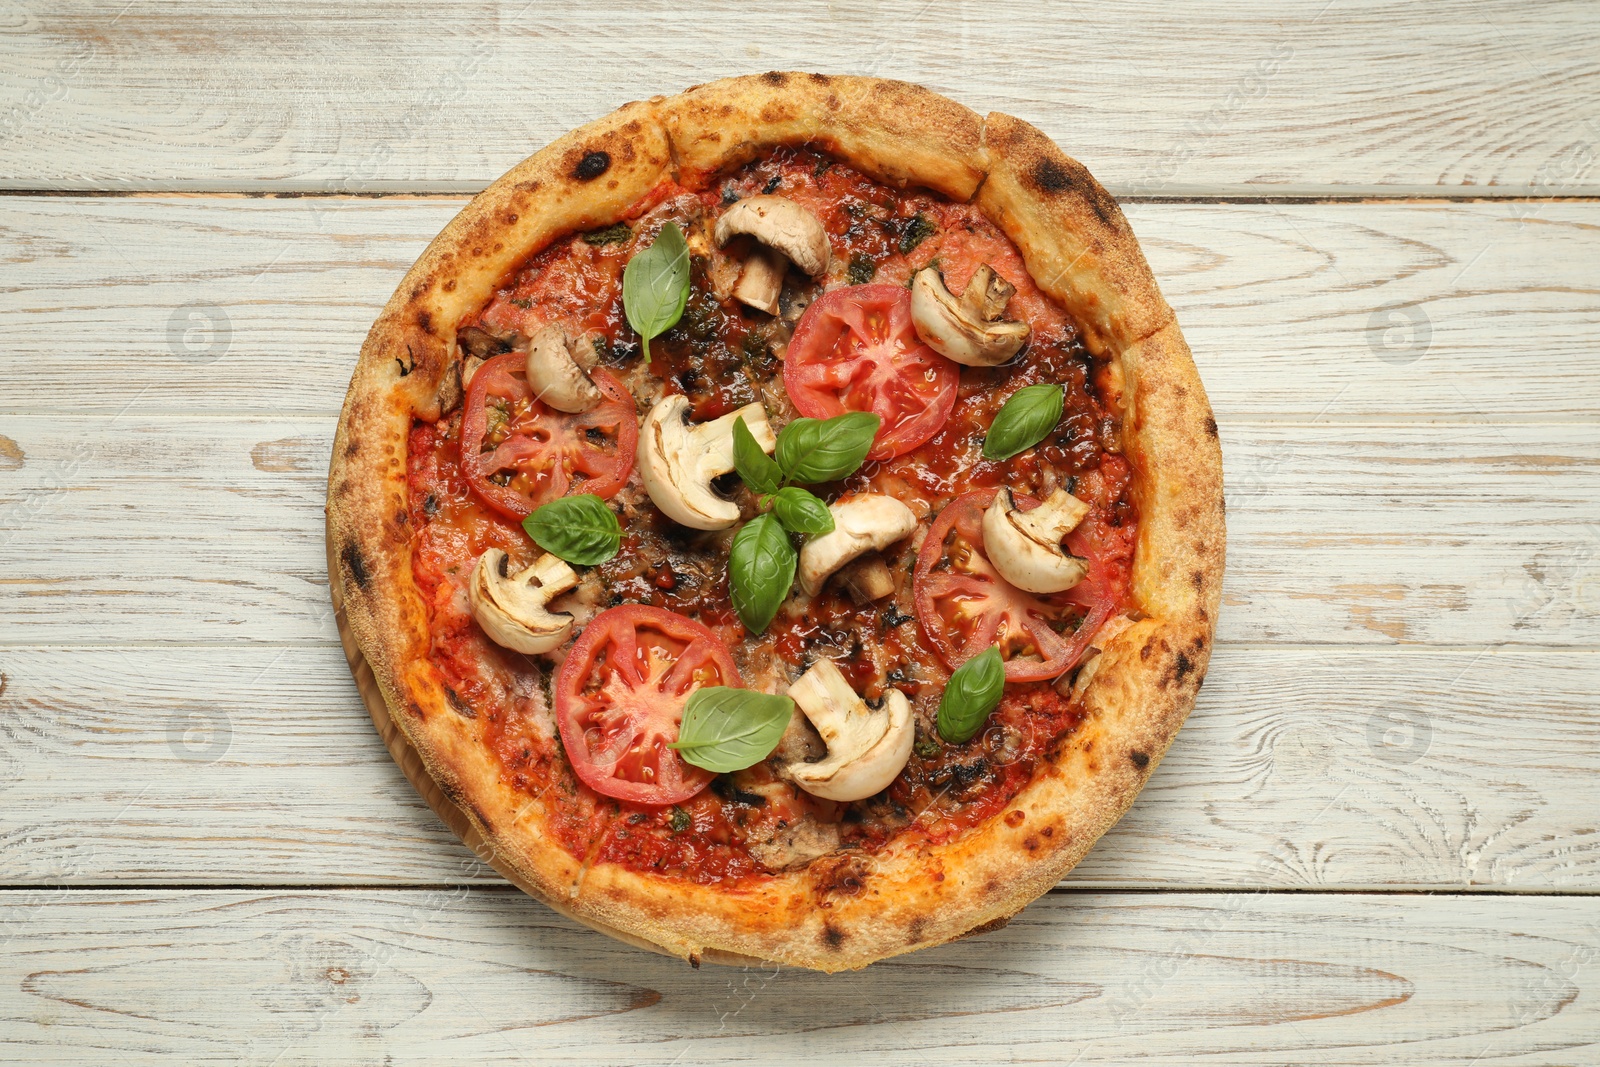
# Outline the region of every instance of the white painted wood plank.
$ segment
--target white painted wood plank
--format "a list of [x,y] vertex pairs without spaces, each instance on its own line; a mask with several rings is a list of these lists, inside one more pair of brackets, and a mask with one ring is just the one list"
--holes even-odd
[[[1129,214],[1192,344],[1219,418],[1600,419],[1600,386],[1595,339],[1600,324],[1600,202],[1512,203],[1445,203],[1130,205]],[[0,411],[119,412],[239,410],[269,415],[337,412],[359,346],[378,310],[423,246],[459,208],[461,200],[427,200],[0,197],[0,244],[8,250],[0,287],[0,372],[7,382]]]
[[[1134,807],[1070,876],[1069,884],[1100,887],[1285,889],[1408,888],[1574,892],[1600,890],[1600,845],[1592,818],[1600,803],[1600,651],[1501,649],[1485,654],[1467,651],[1242,648],[1220,645],[1197,709]],[[0,656],[0,883],[19,885],[235,884],[242,885],[497,883],[427,809],[391,762],[371,726],[337,647],[272,649],[241,646],[218,648],[7,649]]]
[[539,1063],[1094,1063],[1557,1064],[1593,1062],[1600,1019],[1595,960],[1600,954],[1600,898],[1053,893],[1001,930],[878,965],[865,972],[830,977],[773,967],[700,968],[628,948],[558,917],[512,891],[430,891],[6,893],[0,903],[0,929],[11,937],[0,971],[0,1046],[15,1060],[37,1063],[165,1062],[279,1064]]
[[1315,0],[1173,6],[1136,0],[1063,7],[1011,1],[949,6],[902,0],[883,5],[819,0],[769,10],[725,1],[683,9],[625,3],[401,2],[350,7],[300,2],[212,4],[202,16],[181,2],[53,5],[40,0],[8,18],[5,73],[0,80],[0,183],[21,188],[391,190],[475,190],[548,140],[622,103],[726,75],[797,66],[918,81],[980,110],[1006,110],[1040,125],[1118,192],[1390,190],[1536,195],[1600,190],[1594,162],[1600,135],[1600,70],[1592,44],[1593,13],[1584,2],[1410,4]]
[[[1222,428],[1229,497],[1229,556],[1220,639],[1299,644],[1600,644],[1600,605],[1595,598],[1600,539],[1594,505],[1600,497],[1600,439],[1579,424],[1452,425],[1233,423]],[[0,431],[15,447],[0,473],[0,645],[253,642],[326,643],[335,635],[327,600],[322,502],[334,419],[128,416],[74,421],[57,416],[0,416]]]

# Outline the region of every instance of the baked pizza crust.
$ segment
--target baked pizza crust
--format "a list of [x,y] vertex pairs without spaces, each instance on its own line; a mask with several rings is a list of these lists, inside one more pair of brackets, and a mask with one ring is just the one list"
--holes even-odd
[[[775,73],[718,82],[624,108],[558,140],[488,187],[439,235],[403,280],[365,342],[345,404],[330,470],[327,523],[337,596],[393,719],[442,791],[463,813],[499,868],[530,894],[605,932],[698,962],[768,960],[827,971],[848,969],[999,925],[1058,881],[1131,803],[1191,709],[1206,668],[1220,595],[1224,545],[1221,466],[1216,427],[1192,358],[1118,207],[1087,171],[1031,126],[1006,115],[978,115],[921,87],[874,79]],[[666,177],[694,186],[779,145],[815,144],[884,182],[930,187],[956,199],[970,198],[1016,242],[1034,279],[1081,324],[1094,351],[1121,367],[1124,450],[1133,465],[1141,521],[1131,589],[1139,621],[1106,638],[1079,678],[1086,719],[1003,812],[941,845],[912,844],[903,834],[874,855],[841,852],[733,891],[603,865],[586,869],[543,830],[548,800],[513,790],[478,735],[478,723],[455,712],[430,661],[427,613],[413,582],[405,465],[411,420],[435,418],[458,397],[454,326],[486,303],[500,279],[558,235],[613,223]]]

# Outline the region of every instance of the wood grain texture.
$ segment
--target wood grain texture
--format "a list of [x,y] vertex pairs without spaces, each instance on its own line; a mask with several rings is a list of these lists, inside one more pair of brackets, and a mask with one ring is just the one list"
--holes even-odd
[[[1241,648],[1221,645],[1196,711],[1131,811],[1070,875],[1069,885],[1139,888],[1406,888],[1578,892],[1600,888],[1600,845],[1592,817],[1600,802],[1600,652],[1504,648],[1490,651]],[[454,884],[498,881],[444,830],[396,768],[373,731],[338,648],[257,648],[240,645],[214,648],[7,649],[0,656],[6,682],[0,697],[0,883],[20,885],[233,884]]]
[[[1580,424],[1457,425],[1229,423],[1222,430],[1228,485],[1230,567],[1225,582],[1219,640],[1299,644],[1590,645],[1600,643],[1600,609],[1593,579],[1600,557],[1594,502],[1600,494],[1600,439]],[[130,642],[329,643],[334,637],[322,544],[325,471],[333,427],[332,418],[124,416],[82,422],[55,416],[5,416],[0,429],[23,456],[20,466],[0,472],[0,644],[126,644]]]
[[767,968],[693,968],[613,943],[508,890],[8,893],[0,901],[0,931],[11,938],[0,971],[0,1048],[18,1062],[299,1064],[514,1063],[957,1063],[988,1062],[1326,1064],[1570,1064],[1592,1062],[1599,1023],[1600,900],[1467,897],[1053,893],[1001,930],[838,977]]
[[303,2],[216,5],[199,19],[188,4],[101,2],[68,7],[36,1],[8,15],[0,183],[15,188],[391,190],[476,190],[550,139],[625,102],[731,74],[794,67],[915,80],[977,109],[1007,111],[1038,124],[1118,193],[1374,191],[1547,195],[1596,192],[1600,69],[1592,44],[1592,12],[1581,0],[1519,4],[1462,0],[1441,4],[1257,0],[1179,9],[1141,0],[1060,7],[1019,2],[949,5],[902,0],[884,5],[818,0],[767,12],[724,0],[689,11],[624,3],[552,4],[484,0],[443,6],[411,0],[350,8]]
[[[1137,204],[1127,210],[1194,350],[1219,417],[1335,421],[1369,419],[1504,421],[1600,418],[1600,383],[1592,372],[1600,310],[1600,202],[1555,203]],[[0,410],[16,412],[336,414],[361,340],[407,267],[463,202],[457,199],[21,198],[0,198],[0,239],[7,245],[6,285],[0,289],[0,370],[8,382]]]

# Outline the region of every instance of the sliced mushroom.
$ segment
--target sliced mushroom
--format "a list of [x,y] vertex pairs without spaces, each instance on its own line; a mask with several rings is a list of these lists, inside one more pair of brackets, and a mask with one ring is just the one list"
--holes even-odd
[[897,689],[886,690],[879,709],[870,709],[830,659],[819,659],[787,691],[827,744],[828,756],[816,763],[788,763],[782,771],[804,791],[825,799],[844,802],[868,798],[888,787],[908,762],[915,734],[910,701]]
[[739,506],[713,492],[711,480],[733,470],[733,426],[741,416],[758,444],[770,455],[777,443],[761,404],[753,403],[709,422],[691,425],[688,421],[689,403],[685,396],[674,394],[657,402],[643,421],[638,443],[639,469],[652,502],[673,521],[700,530],[723,530],[739,520]]
[[714,236],[719,248],[740,234],[752,237],[759,245],[747,258],[731,294],[742,303],[773,315],[779,314],[779,297],[789,261],[808,276],[818,277],[827,271],[830,250],[826,232],[820,220],[807,209],[787,198],[770,195],[757,195],[740,200],[723,213],[716,225]]
[[913,279],[911,309],[913,322],[920,338],[942,355],[962,365],[978,367],[998,366],[1013,357],[1029,337],[1029,326],[1023,322],[1000,319],[1015,289],[986,264],[976,270],[959,300],[950,293],[939,271],[931,266],[919,271]]
[[591,339],[584,335],[574,340],[560,325],[550,325],[539,330],[529,339],[526,363],[526,378],[536,397],[549,406],[563,412],[575,413],[589,410],[601,402],[603,396],[586,373],[596,360]]
[[1061,542],[1077,526],[1089,511],[1089,506],[1059,487],[1037,507],[1027,512],[1018,510],[1009,488],[1001,488],[984,515],[982,527],[985,554],[1003,577],[1018,589],[1039,593],[1059,592],[1072,588],[1087,575],[1087,560],[1067,554]]
[[469,579],[468,592],[474,616],[489,638],[504,647],[527,654],[545,653],[556,649],[570,637],[574,621],[572,615],[550,612],[547,607],[552,599],[578,585],[577,575],[567,563],[550,553],[543,554],[532,565],[513,575],[507,575],[508,556],[500,549],[488,549],[479,558]]
[[801,591],[808,596],[816,596],[830,575],[866,552],[883,549],[911,533],[916,528],[916,517],[908,507],[895,498],[883,494],[863,493],[831,505],[829,509],[834,519],[834,528],[830,533],[809,540],[799,553],[798,575]]

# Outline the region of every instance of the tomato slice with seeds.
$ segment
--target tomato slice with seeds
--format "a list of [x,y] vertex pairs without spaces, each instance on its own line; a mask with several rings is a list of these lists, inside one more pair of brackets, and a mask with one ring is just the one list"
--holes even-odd
[[883,420],[868,459],[886,460],[910,451],[930,439],[947,421],[956,399],[960,367],[920,341],[911,319],[909,289],[891,284],[869,284],[830,290],[809,305],[797,324],[785,356],[784,386],[796,409],[804,416],[829,419],[849,411],[871,411]]
[[690,695],[701,686],[743,687],[742,680],[724,642],[704,625],[664,608],[628,604],[604,611],[589,623],[568,654],[555,683],[556,716],[564,748],[577,776],[597,794],[646,805],[676,804],[701,792],[715,776],[710,772],[688,764],[668,745],[677,740],[684,707]]
[[[1001,648],[1008,683],[1052,680],[1076,665],[1101,625],[1124,603],[1133,551],[1131,529],[1111,528],[1093,511],[1065,541],[1069,552],[1088,560],[1088,576],[1072,589],[1056,594],[1035,594],[1016,588],[1001,576],[983,552],[982,517],[996,490],[983,488],[949,502],[932,525],[917,559],[913,589],[919,627],[925,642],[952,670],[992,645]],[[1015,501],[1024,512],[1037,506],[1037,499],[1017,494]]]
[[525,354],[513,351],[494,357],[479,367],[467,389],[461,432],[461,470],[476,494],[499,513],[519,521],[544,503],[575,491],[610,498],[625,485],[634,463],[638,430],[634,400],[622,383],[607,371],[597,369],[590,374],[604,399],[588,412],[568,414],[547,406],[536,398],[525,377]]

